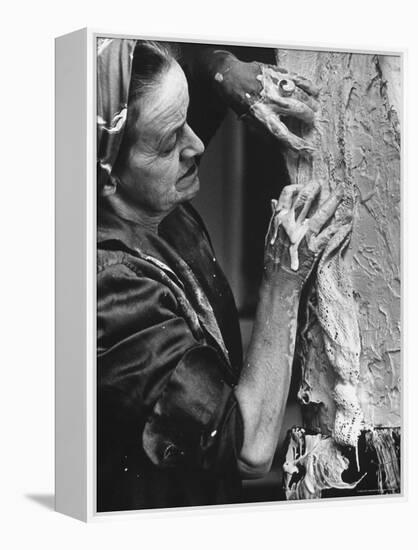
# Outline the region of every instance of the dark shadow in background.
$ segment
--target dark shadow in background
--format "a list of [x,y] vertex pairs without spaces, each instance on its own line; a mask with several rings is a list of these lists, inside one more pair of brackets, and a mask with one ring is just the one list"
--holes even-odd
[[[208,145],[199,168],[201,187],[199,194],[193,202],[208,227],[217,258],[229,281],[238,307],[243,342],[244,356],[250,339],[263,267],[264,245],[265,235],[271,215],[271,198],[278,198],[283,187],[290,182],[285,160],[278,141],[255,126],[250,126],[237,118],[230,110],[221,126]],[[285,500],[282,484],[283,444],[287,430],[291,427],[302,423],[300,408],[295,396],[295,392],[291,392],[286,410],[284,423],[272,469],[268,475],[261,479],[244,482],[244,502],[260,502]],[[271,49],[262,60],[259,53],[257,57],[259,61],[274,63]],[[244,55],[240,56],[239,47],[233,52],[242,59],[252,57],[247,48]]]
[[26,494],[25,497],[30,500],[50,510],[54,511],[55,509],[55,495],[53,494]]

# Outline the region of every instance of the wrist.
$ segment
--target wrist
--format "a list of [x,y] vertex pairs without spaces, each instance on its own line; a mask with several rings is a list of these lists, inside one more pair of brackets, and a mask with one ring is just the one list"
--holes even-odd
[[264,277],[260,286],[257,312],[257,316],[260,314],[264,319],[268,318],[271,323],[277,322],[279,327],[285,318],[283,315],[288,314],[287,321],[296,319],[300,301],[301,291],[301,286],[294,279],[282,276],[268,279]]
[[300,293],[303,287],[304,281],[299,277],[297,273],[283,266],[273,267],[265,266],[263,271],[262,286],[273,290],[282,289],[286,292],[290,292],[292,293],[296,292]]

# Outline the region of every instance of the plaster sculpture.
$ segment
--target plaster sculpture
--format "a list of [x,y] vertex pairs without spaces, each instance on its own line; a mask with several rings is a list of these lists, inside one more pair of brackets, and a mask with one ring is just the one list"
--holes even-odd
[[[394,452],[401,423],[400,336],[400,57],[382,56],[363,54],[278,50],[277,65],[305,75],[321,88],[315,126],[310,130],[303,123],[291,129],[311,145],[314,153],[310,156],[299,150],[286,153],[289,173],[292,181],[303,186],[312,181],[319,183],[323,199],[338,185],[344,185],[345,197],[337,215],[350,219],[331,240],[322,256],[306,297],[300,321],[297,351],[301,375],[299,398],[302,404],[306,427],[321,433],[327,443],[322,442],[314,454],[327,446],[328,467],[340,475],[330,477],[337,489],[341,472],[342,457],[347,449],[357,449],[360,436],[367,439],[381,463],[380,473],[384,479],[380,486],[381,492],[399,492],[399,456]],[[303,489],[293,490],[293,498],[306,498],[306,482]],[[358,480],[365,469],[364,460],[360,460]],[[319,496],[321,484],[319,475],[317,490],[307,492]],[[288,471],[286,477],[287,485],[294,474]],[[391,463],[385,464],[383,455],[390,458]]]

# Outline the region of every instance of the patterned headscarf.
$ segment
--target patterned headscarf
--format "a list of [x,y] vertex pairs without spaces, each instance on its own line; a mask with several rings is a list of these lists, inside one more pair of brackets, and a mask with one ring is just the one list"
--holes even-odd
[[105,184],[109,177],[117,157],[122,140],[127,116],[127,107],[133,56],[136,40],[124,39],[114,39],[98,38],[97,43],[97,181],[99,189]]

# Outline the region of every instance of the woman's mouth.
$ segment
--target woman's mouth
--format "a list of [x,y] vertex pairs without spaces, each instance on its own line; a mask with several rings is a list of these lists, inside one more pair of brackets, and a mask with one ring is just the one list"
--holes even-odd
[[179,179],[179,181],[189,177],[190,176],[194,175],[197,171],[197,166],[194,162],[190,167]]
[[196,163],[194,163],[178,180],[176,186],[179,191],[187,190],[193,186],[194,187],[196,180],[198,183],[197,173],[198,171]]

